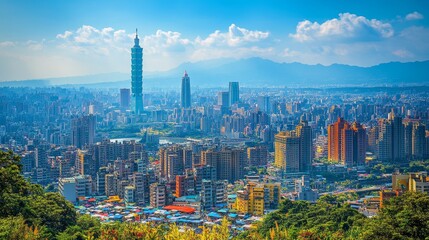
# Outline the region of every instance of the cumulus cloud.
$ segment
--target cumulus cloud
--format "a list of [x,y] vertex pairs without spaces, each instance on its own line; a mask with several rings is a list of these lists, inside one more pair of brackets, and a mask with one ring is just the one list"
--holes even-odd
[[383,38],[388,38],[393,36],[394,32],[393,28],[390,23],[385,22],[375,19],[368,19],[363,16],[359,16],[349,13],[341,13],[338,18],[331,19],[326,21],[321,24],[307,20],[299,22],[296,28],[296,33],[288,35],[291,37],[300,42],[316,40],[349,40],[362,41],[373,40]]
[[408,14],[407,14],[405,18],[407,21],[418,20],[422,19],[425,17],[422,14],[416,11],[413,12]]
[[207,38],[203,39],[199,37],[196,38],[195,42],[202,46],[209,47],[214,45],[218,46],[223,45],[231,46],[233,47],[242,45],[248,43],[257,42],[269,38],[269,32],[266,32],[254,30],[250,30],[236,26],[235,24],[231,24],[228,29],[228,32],[222,32],[218,30],[210,34]]
[[127,51],[127,46],[126,44],[130,42],[132,37],[126,34],[125,30],[116,30],[110,27],[99,29],[88,25],[84,25],[73,32],[68,30],[61,34],[57,34],[56,38],[59,42],[59,47],[65,49],[70,49],[78,52],[92,54],[109,55],[112,50]]
[[146,53],[152,54],[157,53],[168,51],[172,51],[174,52],[179,51],[184,51],[186,46],[191,45],[191,40],[181,37],[181,33],[172,31],[157,30],[155,34],[149,35],[144,37],[142,45]]

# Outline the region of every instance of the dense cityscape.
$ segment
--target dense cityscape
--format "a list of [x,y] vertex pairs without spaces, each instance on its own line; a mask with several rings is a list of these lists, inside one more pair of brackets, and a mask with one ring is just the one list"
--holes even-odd
[[[251,84],[246,77],[215,81],[208,85],[198,84],[205,80],[183,65],[182,74],[175,75],[173,80],[149,84],[144,70],[148,56],[143,48],[151,38],[136,31],[128,35],[126,51],[130,76],[125,88],[110,83],[46,85],[36,81],[10,82],[0,85],[0,239],[301,239],[425,239],[429,234],[429,218],[425,215],[429,202],[429,89],[426,72],[415,71],[423,81],[410,83],[338,84],[303,85],[291,84]],[[321,28],[318,38],[324,34],[324,24],[356,17],[344,12],[337,20],[330,20],[320,25],[316,21],[307,29],[298,29],[312,22],[299,22],[295,33],[288,36],[300,42],[309,41],[308,30]],[[232,24],[229,29],[229,45],[235,48],[238,40],[266,39],[269,33],[250,31]],[[383,38],[391,37],[388,26],[375,19],[365,21],[357,17],[371,28],[383,27],[380,33]],[[424,20],[422,14],[415,12],[396,22]],[[176,32],[167,32],[174,35],[183,45],[191,44]],[[198,36],[195,41],[202,46],[211,42]],[[56,39],[65,39],[74,33],[57,34]],[[93,30],[102,36],[114,30]],[[228,36],[218,30],[209,37]],[[244,38],[233,38],[234,31],[240,31]],[[75,36],[75,42],[93,43]],[[287,48],[283,55],[297,54]],[[0,41],[0,48],[13,45]],[[366,28],[360,27],[351,36]],[[119,30],[113,36],[125,34]]]

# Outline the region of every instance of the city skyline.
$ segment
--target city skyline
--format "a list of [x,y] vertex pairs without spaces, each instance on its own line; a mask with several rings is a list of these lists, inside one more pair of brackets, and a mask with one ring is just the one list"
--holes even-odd
[[[259,57],[279,62],[299,62],[307,64],[321,64],[328,65],[336,63],[361,66],[370,66],[385,62],[397,61],[404,62],[428,60],[429,47],[425,40],[429,37],[428,20],[428,3],[420,1],[408,2],[397,1],[393,3],[385,1],[377,2],[376,7],[369,2],[347,4],[338,2],[324,3],[313,2],[309,8],[300,3],[285,3],[273,2],[269,5],[258,1],[248,6],[240,1],[228,4],[224,2],[208,4],[186,1],[171,3],[165,7],[165,3],[152,1],[132,2],[127,5],[108,2],[100,7],[96,2],[89,4],[74,2],[57,3],[49,1],[40,5],[24,1],[1,1],[1,13],[8,20],[1,24],[0,49],[0,57],[2,76],[0,81],[26,79],[83,75],[112,72],[130,72],[127,59],[134,29],[138,27],[141,32],[142,46],[146,57],[145,71],[164,71],[175,67],[184,62],[192,62],[229,57],[239,59],[254,57]],[[190,12],[197,21],[180,18],[183,11]],[[46,24],[53,16],[63,19],[52,24]],[[31,28],[22,21],[31,18],[33,23]],[[217,10],[217,14],[210,13],[210,9]],[[30,11],[30,9],[39,9],[44,11]],[[377,11],[378,7],[383,7],[383,11]]]

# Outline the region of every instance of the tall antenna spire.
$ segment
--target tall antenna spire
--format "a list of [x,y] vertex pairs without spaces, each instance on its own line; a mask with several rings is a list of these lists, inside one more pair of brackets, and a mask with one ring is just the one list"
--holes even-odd
[[136,27],[136,37],[138,37],[138,29]]

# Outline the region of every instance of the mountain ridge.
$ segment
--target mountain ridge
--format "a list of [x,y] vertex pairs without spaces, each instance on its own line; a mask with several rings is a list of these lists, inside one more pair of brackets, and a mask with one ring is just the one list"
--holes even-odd
[[[348,85],[411,85],[416,84],[429,85],[429,76],[426,76],[426,69],[429,69],[429,61],[403,62],[391,62],[378,64],[370,67],[365,67],[342,64],[323,65],[319,64],[311,65],[296,62],[288,63],[284,62],[280,63],[263,58],[254,57],[245,59],[222,58],[195,62],[185,62],[170,70],[161,72],[146,72],[143,78],[144,84],[148,87],[164,87],[168,80],[168,86],[174,88],[180,86],[180,81],[185,69],[191,78],[192,85],[202,87],[225,87],[231,81],[239,81],[242,86],[295,86],[304,87],[311,86]],[[0,86],[9,86],[13,87],[22,86],[66,86],[95,85],[105,83],[117,83],[130,81],[130,75],[126,73],[113,72],[109,73],[78,76],[15,81],[0,82]],[[128,84],[122,85],[129,88]]]

